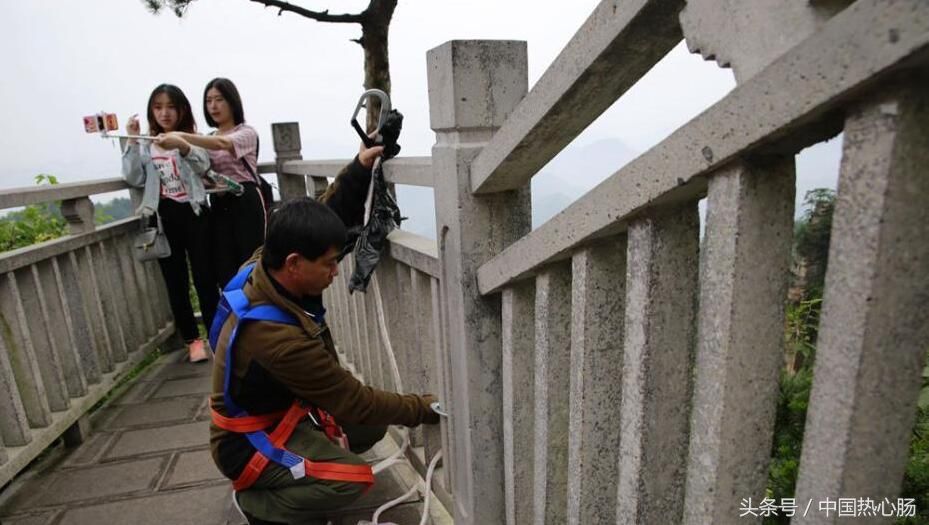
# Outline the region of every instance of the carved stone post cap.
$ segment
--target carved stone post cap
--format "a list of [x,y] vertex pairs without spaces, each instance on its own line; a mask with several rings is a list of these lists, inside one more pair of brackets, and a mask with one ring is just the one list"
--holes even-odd
[[813,33],[834,15],[849,4],[850,0],[686,0],[686,5],[680,16],[681,25],[690,51],[701,54],[706,60],[715,60],[721,67],[732,67],[738,82],[743,82],[760,71],[792,47]]
[[272,133],[275,152],[279,157],[281,153],[299,153],[301,149],[301,142],[298,122],[286,122],[284,123],[272,123]]
[[430,125],[433,130],[480,128],[495,128],[501,125],[509,113],[525,95],[528,83],[527,46],[525,41],[492,40],[453,40],[428,51],[427,58],[430,112]]
[[69,231],[73,235],[89,232],[95,230],[94,215],[94,203],[87,197],[81,197],[79,198],[63,200],[61,204],[61,212],[63,216],[69,224]]

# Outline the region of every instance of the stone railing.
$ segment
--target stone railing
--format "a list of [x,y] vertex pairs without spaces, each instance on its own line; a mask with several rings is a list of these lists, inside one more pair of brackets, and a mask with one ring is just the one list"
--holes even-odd
[[154,263],[138,264],[131,255],[131,240],[140,227],[137,219],[126,219],[96,229],[91,195],[128,188],[120,178],[80,183],[0,191],[0,209],[59,200],[71,233],[65,237],[0,254],[0,435],[0,486],[4,485],[60,436],[69,444],[83,439],[87,411],[110,391],[123,374],[175,331],[161,275]]
[[[735,2],[696,0],[604,0],[529,92],[525,43],[504,41],[451,41],[427,53],[431,125],[438,137],[430,160],[394,161],[394,182],[431,183],[435,190],[438,245],[411,250],[407,234],[393,240],[390,259],[377,271],[392,345],[408,365],[403,387],[439,390],[451,414],[446,436],[444,481],[459,523],[738,523],[742,498],[764,498],[774,430],[795,199],[795,155],[801,149],[844,131],[844,145],[813,385],[796,493],[798,503],[842,497],[895,498],[900,490],[929,328],[929,200],[929,96],[925,80],[929,43],[929,4],[921,0],[872,0],[817,2]],[[729,94],[531,233],[529,179],[683,39],[696,51],[734,69],[739,85]],[[347,296],[343,282],[329,294],[330,315],[347,359],[373,384],[392,387],[378,336],[373,295]],[[279,151],[278,165],[295,194],[316,194],[340,162],[303,163],[297,146]],[[697,201],[705,196],[709,205],[702,243]],[[796,522],[821,522],[825,515],[812,513]]]

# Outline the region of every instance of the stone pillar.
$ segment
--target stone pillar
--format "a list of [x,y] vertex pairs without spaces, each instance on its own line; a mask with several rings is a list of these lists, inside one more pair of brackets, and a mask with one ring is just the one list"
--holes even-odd
[[90,417],[88,414],[84,414],[67,429],[62,435],[65,446],[69,448],[73,448],[82,444],[91,433],[93,429]]
[[533,522],[533,499],[534,447],[529,445],[534,443],[535,347],[535,280],[527,280],[502,291],[502,367],[504,458],[504,473],[506,512],[506,525],[525,525]]
[[301,149],[301,142],[298,123],[294,122],[286,123],[272,123],[272,131],[275,154],[275,162],[281,201],[307,196],[307,189],[305,176],[288,174],[283,173],[283,166],[285,162],[293,160],[302,160]]
[[546,267],[536,278],[534,363],[533,492],[533,523],[553,524],[566,522],[569,413],[571,327],[572,310],[565,305],[571,296],[571,263],[563,262]]
[[620,460],[617,487],[617,514],[615,524],[660,524],[679,523],[683,508],[684,484],[687,455],[698,274],[699,246],[699,220],[696,203],[690,202],[665,210],[659,209],[630,221],[627,237],[626,306],[625,310],[620,419]]
[[69,234],[74,235],[91,232],[95,230],[94,215],[94,206],[91,200],[87,197],[80,197],[80,198],[64,200],[61,205],[61,213],[67,221],[69,225]]
[[[798,506],[812,499],[814,506],[825,499],[869,497],[876,502],[897,502],[908,454],[929,333],[929,315],[926,307],[929,294],[929,182],[925,168],[929,162],[929,103],[924,76],[907,89],[897,90],[885,85],[879,96],[850,111],[846,121],[842,160],[833,222],[815,366],[796,492]],[[792,523],[811,524],[842,523],[833,513],[810,512],[808,516],[794,518]],[[886,523],[880,516],[861,522]]]
[[319,200],[328,188],[329,183],[327,177],[317,176],[311,176],[305,182],[308,192],[314,199]]
[[530,230],[530,196],[528,184],[517,190],[477,196],[470,193],[470,164],[492,135],[528,91],[526,43],[513,41],[450,41],[428,52],[427,60],[431,126],[438,136],[432,151],[439,249],[449,363],[450,398],[442,400],[449,406],[455,448],[450,458],[457,524],[504,523],[504,509],[501,310],[500,296],[481,297],[475,276],[480,266]]
[[709,523],[739,525],[762,522],[740,514],[739,505],[743,498],[762,501],[767,485],[780,373],[784,360],[784,299],[787,290],[793,227],[795,172],[793,156],[754,159],[737,162],[715,173],[709,181],[706,232],[703,241],[697,342],[694,372],[695,381],[684,516],[684,525]]
[[617,491],[614,486],[619,474],[619,455],[622,444],[618,440],[621,430],[620,420],[625,302],[625,285],[627,244],[625,235],[608,238],[575,252],[572,258],[570,361],[568,461],[566,523],[573,525],[615,521]]

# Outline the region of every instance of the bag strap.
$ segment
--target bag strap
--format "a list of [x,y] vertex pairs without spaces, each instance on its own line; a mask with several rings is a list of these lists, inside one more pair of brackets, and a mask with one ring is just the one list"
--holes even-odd
[[[139,218],[140,230],[144,230],[148,228],[148,224],[151,216],[147,216],[143,214],[138,216]],[[164,233],[162,221],[159,213],[156,209],[153,215],[155,216],[156,220],[157,231],[160,233]]]
[[[256,185],[260,185],[260,182],[258,174],[255,170],[253,170],[244,157],[239,159],[247,171],[251,176]],[[256,164],[260,149],[260,139],[256,133]],[[218,136],[218,132],[214,130],[208,135],[213,136]]]
[[[250,174],[256,185],[260,186],[261,182],[258,175],[257,171],[253,170],[252,168],[245,158],[243,156],[240,160],[243,165],[248,173]],[[256,132],[256,164],[260,149],[260,140]]]

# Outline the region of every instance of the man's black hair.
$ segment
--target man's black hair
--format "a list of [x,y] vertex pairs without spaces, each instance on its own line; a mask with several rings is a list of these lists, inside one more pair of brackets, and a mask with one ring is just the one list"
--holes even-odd
[[337,214],[327,206],[309,197],[297,199],[286,201],[271,214],[263,250],[262,261],[268,269],[278,269],[282,267],[287,256],[293,253],[297,253],[312,261],[323,255],[332,247],[341,250],[346,241],[346,228]]

